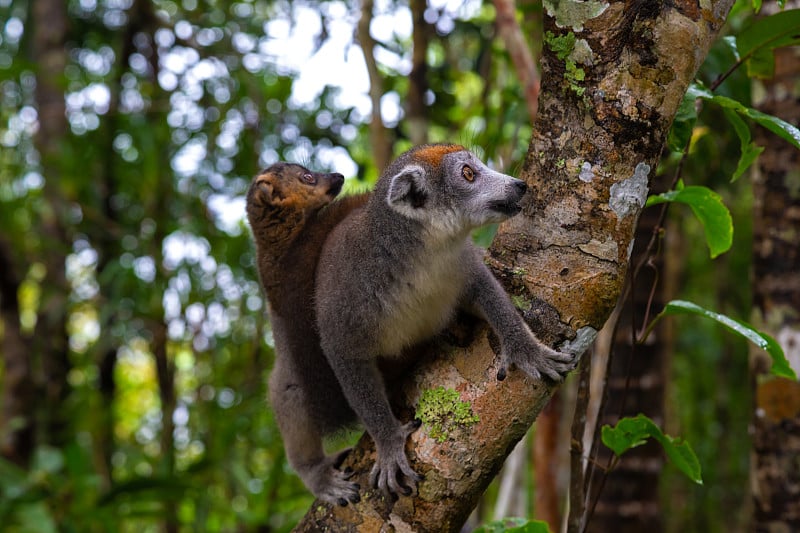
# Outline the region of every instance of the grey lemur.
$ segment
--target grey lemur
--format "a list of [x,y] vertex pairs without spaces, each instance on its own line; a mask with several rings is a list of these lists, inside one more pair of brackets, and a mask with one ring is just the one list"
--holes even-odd
[[259,276],[267,297],[277,357],[269,380],[269,396],[284,443],[288,459],[307,487],[318,497],[329,502],[343,504],[358,501],[358,486],[348,481],[349,475],[336,469],[343,454],[326,457],[322,445],[323,436],[355,422],[356,417],[344,396],[340,386],[321,349],[314,316],[313,298],[316,265],[323,243],[331,229],[348,214],[365,203],[367,195],[353,196],[331,203],[341,190],[344,180],[341,174],[316,173],[296,164],[276,163],[254,178],[247,195],[247,213],[255,241]]
[[[511,363],[535,379],[544,376],[557,380],[574,367],[574,356],[552,350],[536,339],[501,286],[482,261],[482,254],[471,244],[470,231],[480,226],[502,221],[520,212],[519,202],[527,189],[525,182],[491,170],[472,153],[459,145],[422,145],[403,154],[386,169],[364,207],[351,211],[330,233],[320,254],[316,277],[316,311],[320,344],[346,399],[377,445],[377,459],[370,476],[371,483],[385,492],[411,494],[420,478],[409,464],[404,449],[407,437],[419,424],[400,422],[392,412],[378,362],[380,358],[396,358],[404,349],[434,336],[448,324],[459,306],[477,311],[489,324],[500,339],[501,361],[498,377],[502,379]],[[343,478],[330,475],[335,485],[325,490],[335,500],[351,500],[358,486]]]

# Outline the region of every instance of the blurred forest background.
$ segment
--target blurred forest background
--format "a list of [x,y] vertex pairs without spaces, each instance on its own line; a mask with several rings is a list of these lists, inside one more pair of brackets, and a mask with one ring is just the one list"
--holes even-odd
[[[244,192],[258,170],[278,160],[298,161],[317,170],[344,172],[350,190],[368,188],[390,157],[421,141],[455,141],[471,146],[497,167],[513,173],[525,154],[531,130],[531,85],[523,83],[508,52],[497,10],[508,2],[406,1],[0,0],[0,394],[0,529],[12,531],[288,531],[313,501],[287,464],[264,391],[273,353],[244,212]],[[666,467],[656,478],[663,531],[742,531],[751,511],[748,480],[752,396],[747,345],[709,321],[673,320],[659,338],[667,349],[656,370],[663,387],[654,397],[663,413],[651,413],[667,431],[690,440],[702,463],[704,486],[695,485]],[[734,244],[729,252],[712,260],[703,243],[703,228],[682,209],[671,210],[662,251],[661,284],[669,298],[682,297],[731,316],[748,319],[752,309],[751,280],[753,185],[747,177],[730,184],[742,146],[718,108],[702,111],[682,173],[687,183],[709,186],[721,194],[735,221]],[[501,482],[487,493],[475,516],[476,524],[504,514],[535,516],[532,452],[523,446],[515,458],[517,505],[496,510]],[[541,3],[517,0],[517,19],[534,58],[542,45]],[[761,88],[738,70],[717,91],[750,105]],[[736,61],[722,40],[710,53],[700,77],[710,83]],[[665,190],[680,158],[667,150],[654,189]],[[553,487],[565,488],[568,445],[562,443],[552,476]],[[749,1],[735,6],[727,32],[733,34],[753,16]],[[558,398],[569,426],[570,386]],[[784,141],[764,135],[762,144]]]

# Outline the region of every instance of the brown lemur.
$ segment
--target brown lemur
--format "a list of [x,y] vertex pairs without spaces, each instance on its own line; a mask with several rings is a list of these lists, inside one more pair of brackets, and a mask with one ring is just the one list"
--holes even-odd
[[[323,246],[316,272],[316,313],[320,344],[334,373],[349,404],[376,444],[377,456],[369,481],[385,493],[411,494],[420,478],[410,465],[404,450],[407,436],[419,426],[417,422],[401,423],[393,413],[378,365],[380,359],[396,357],[407,348],[432,337],[446,326],[460,306],[474,311],[484,318],[496,333],[501,345],[499,379],[512,364],[534,378],[545,376],[556,381],[575,366],[575,356],[554,351],[536,339],[497,280],[483,262],[482,255],[471,242],[470,233],[474,228],[508,219],[520,211],[519,203],[527,188],[525,182],[490,169],[462,145],[422,145],[403,154],[386,169],[364,207],[353,210],[332,229]],[[326,472],[336,485],[324,489],[329,501],[351,500],[357,485]],[[294,409],[305,409],[298,394]]]
[[247,216],[254,235],[259,276],[267,298],[277,357],[269,381],[269,396],[284,443],[288,459],[306,486],[320,499],[341,505],[359,500],[358,486],[348,481],[350,474],[336,469],[343,455],[326,456],[323,450],[323,437],[357,421],[321,348],[316,326],[313,303],[316,265],[324,240],[335,225],[366,202],[367,195],[351,196],[332,202],[341,190],[344,180],[341,174],[316,173],[296,164],[276,163],[254,178],[247,194]]

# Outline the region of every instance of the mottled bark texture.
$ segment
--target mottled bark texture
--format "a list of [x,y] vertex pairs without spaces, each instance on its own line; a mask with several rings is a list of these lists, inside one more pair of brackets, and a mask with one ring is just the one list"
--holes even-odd
[[[755,321],[779,342],[796,373],[800,374],[800,206],[800,152],[788,143],[768,132],[760,130],[755,141],[766,148],[759,158],[757,171],[754,175],[754,216],[753,269]],[[751,467],[754,514],[753,531],[762,532],[800,531],[800,382],[768,375],[771,362],[764,351],[753,351],[751,359],[756,402],[753,420],[753,447]],[[796,126],[800,125],[800,100],[795,89],[800,78],[800,56],[797,49],[779,49],[776,54],[775,77],[766,83],[766,99],[757,106],[761,111],[776,115]]]
[[[509,292],[526,302],[524,316],[543,341],[582,353],[615,305],[627,269],[635,225],[647,194],[648,177],[658,161],[663,142],[681,98],[726,18],[733,0],[708,1],[701,8],[697,2],[672,1],[582,2],[563,0],[556,5],[545,2],[545,28],[557,36],[575,35],[573,66],[584,69],[584,80],[545,46],[538,120],[521,177],[530,185],[523,212],[502,227],[486,259]],[[410,437],[407,450],[417,471],[425,476],[417,495],[390,503],[369,489],[359,505],[333,508],[316,501],[297,531],[458,531],[477,500],[512,449],[548,401],[556,386],[511,372],[505,381],[497,383],[493,336],[482,329],[467,348],[447,346],[431,350],[429,360],[412,374],[404,388],[404,401],[414,406],[422,391],[440,385],[458,390],[480,418],[480,423],[453,431],[446,442],[438,444],[423,427]],[[375,450],[366,437],[344,463],[356,470],[358,482],[366,488]]]

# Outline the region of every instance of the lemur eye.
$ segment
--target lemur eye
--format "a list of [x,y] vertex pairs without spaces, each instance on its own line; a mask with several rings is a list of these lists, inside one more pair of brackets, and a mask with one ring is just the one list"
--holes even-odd
[[312,174],[308,173],[304,173],[302,176],[302,180],[306,183],[311,184],[315,184],[316,180]]
[[462,168],[462,174],[463,178],[470,182],[474,181],[474,172],[472,168],[468,165],[464,165]]

